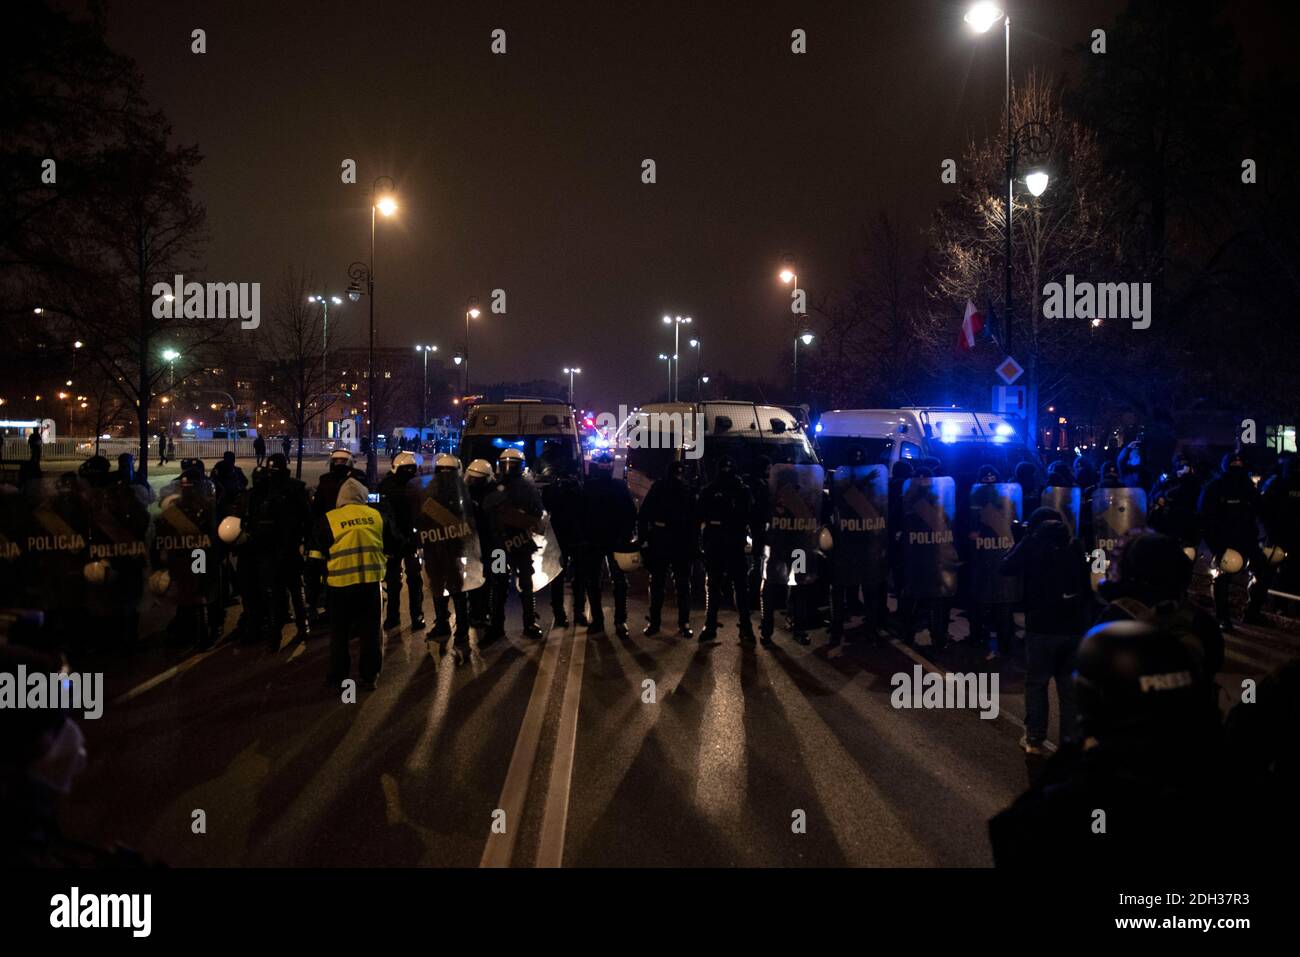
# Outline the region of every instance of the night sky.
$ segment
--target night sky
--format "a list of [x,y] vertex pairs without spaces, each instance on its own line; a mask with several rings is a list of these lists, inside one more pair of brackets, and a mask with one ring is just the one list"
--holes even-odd
[[[664,368],[654,357],[672,346],[664,312],[691,314],[704,344],[704,368],[776,380],[783,374],[789,301],[775,276],[783,253],[795,255],[811,298],[846,284],[862,225],[883,207],[917,237],[944,196],[939,163],[999,121],[1003,76],[1001,31],[976,36],[962,23],[966,2],[782,4],[227,3],[119,2],[109,7],[109,42],[138,61],[151,99],[168,113],[180,142],[196,142],[205,156],[195,184],[211,220],[205,279],[276,284],[285,265],[300,265],[341,294],[349,262],[368,256],[368,187],[378,174],[395,178],[402,211],[379,225],[376,302],[379,344],[437,343],[448,356],[461,346],[465,297],[506,289],[509,314],[477,319],[472,346],[475,383],[559,375],[565,364],[581,365],[577,401],[602,409],[643,401],[664,387]],[[1115,17],[1118,0],[1047,0],[1013,5],[1013,68],[1069,68],[1066,50]],[[363,335],[365,301],[330,315]],[[358,161],[358,186],[339,182],[344,157]],[[807,30],[809,53],[790,53],[790,31]],[[190,53],[190,30],[207,30],[208,53]],[[508,54],[490,53],[490,31],[507,30]],[[641,160],[656,159],[658,183],[641,184]]]

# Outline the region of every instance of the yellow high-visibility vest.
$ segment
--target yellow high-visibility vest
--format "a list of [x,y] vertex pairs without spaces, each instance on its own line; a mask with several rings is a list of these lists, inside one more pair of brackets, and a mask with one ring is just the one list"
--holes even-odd
[[350,504],[328,511],[327,518],[333,538],[328,557],[326,582],[329,587],[343,587],[365,583],[377,583],[383,579],[385,568],[385,558],[383,548],[383,518],[377,510],[366,505]]

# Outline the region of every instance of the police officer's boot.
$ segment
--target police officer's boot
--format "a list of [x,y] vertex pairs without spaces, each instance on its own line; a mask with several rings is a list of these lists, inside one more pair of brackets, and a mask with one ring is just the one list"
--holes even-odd
[[717,640],[717,630],[718,624],[717,620],[718,610],[717,582],[713,575],[707,575],[705,586],[705,625],[699,635],[699,642],[710,642]]
[[535,595],[530,586],[525,590],[521,590],[521,604],[523,612],[523,637],[536,640],[543,638],[544,634],[538,626],[535,603]]
[[300,579],[290,585],[290,595],[296,628],[295,639],[304,641],[311,636],[311,623],[303,585]]
[[385,587],[386,599],[386,613],[382,628],[386,630],[397,629],[400,625],[400,587],[391,590],[386,583]]
[[490,590],[487,599],[488,625],[482,642],[489,643],[505,637],[504,615],[507,586],[506,576],[494,574],[486,587]]
[[550,585],[550,591],[551,605],[555,627],[568,628],[569,622],[564,603],[564,592],[565,584],[563,571]]
[[[433,601],[435,617],[435,623],[428,637],[432,639],[443,638],[451,635],[451,628],[449,621],[451,600],[449,596],[435,594]],[[460,627],[462,615],[457,614],[457,626]]]
[[831,621],[829,630],[828,647],[839,647],[843,638],[843,628],[846,609],[846,590],[843,586],[832,584],[830,591],[831,597]]

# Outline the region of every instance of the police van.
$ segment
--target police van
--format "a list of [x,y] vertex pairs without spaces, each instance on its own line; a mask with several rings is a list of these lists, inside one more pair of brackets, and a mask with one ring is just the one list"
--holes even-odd
[[[714,477],[718,460],[725,455],[732,456],[741,475],[749,472],[758,456],[764,455],[773,463],[818,464],[818,455],[797,415],[782,407],[735,401],[709,401],[693,403],[658,403],[641,407],[620,426],[615,444],[626,447],[625,479],[638,505],[654,482],[663,476],[672,461],[683,461],[689,478],[702,484]],[[669,435],[679,421],[681,430]]]
[[972,482],[980,466],[990,465],[997,469],[1003,481],[1011,481],[1016,465],[1024,461],[1037,462],[1034,452],[1026,446],[1024,421],[1014,416],[948,407],[907,407],[895,409],[834,410],[823,413],[813,431],[822,462],[828,470],[846,463],[851,448],[863,448],[868,463],[892,464],[900,460],[939,459],[942,473]]
[[494,464],[504,450],[514,448],[523,453],[527,466],[535,477],[544,480],[551,468],[560,467],[582,471],[582,452],[575,412],[569,405],[538,400],[508,400],[502,403],[476,404],[466,414],[459,446],[459,457],[465,466],[477,458]]

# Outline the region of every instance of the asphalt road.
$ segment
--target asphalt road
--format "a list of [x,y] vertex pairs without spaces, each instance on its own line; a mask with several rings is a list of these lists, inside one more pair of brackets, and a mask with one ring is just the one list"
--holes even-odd
[[[644,579],[633,578],[632,638],[588,637],[585,628],[551,629],[544,642],[521,639],[517,604],[510,605],[509,636],[459,662],[445,649],[404,628],[387,633],[380,688],[349,705],[324,686],[327,638],[294,645],[288,625],[279,653],[223,643],[204,655],[155,648],[124,660],[78,663],[77,669],[105,670],[109,701],[102,719],[84,722],[91,762],[62,816],[68,835],[105,844],[119,841],[170,865],[708,866],[989,865],[986,821],[1024,788],[1035,768],[1020,751],[1023,675],[1013,661],[992,666],[960,640],[933,657],[924,631],[913,649],[894,641],[827,649],[823,630],[802,648],[780,629],[775,649],[739,644],[731,616],[717,643],[642,636]],[[891,707],[891,676],[918,666],[964,672],[998,668],[1001,714],[989,721],[973,710],[904,710]],[[1230,638],[1222,685],[1225,706],[1239,694],[1241,677],[1259,677],[1300,650],[1295,631],[1251,628]],[[206,832],[195,833],[195,811],[204,811]],[[965,620],[957,618],[953,638],[965,635]]]

